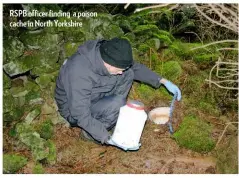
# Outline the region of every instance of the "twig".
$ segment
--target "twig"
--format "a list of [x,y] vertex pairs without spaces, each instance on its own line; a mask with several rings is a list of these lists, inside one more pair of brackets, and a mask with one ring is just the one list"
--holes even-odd
[[203,12],[201,10],[195,3],[194,6],[201,15],[202,15],[207,19],[213,23],[217,24],[218,25],[226,28],[231,30],[237,33],[237,29],[236,32],[235,29],[230,28],[230,27],[215,20],[214,20],[208,16]]
[[226,50],[238,50],[238,48],[219,48],[221,49],[217,49],[217,51]]
[[156,8],[163,7],[170,5],[171,4],[162,4],[158,5],[150,6],[142,8],[137,8],[134,12],[134,13],[142,11],[148,9]]
[[234,90],[239,90],[238,86],[237,88],[233,87],[225,87],[218,84],[217,82],[206,79],[205,81],[215,84],[216,86],[223,89]]
[[237,13],[236,13],[230,9],[220,4],[218,4],[218,6],[225,10],[226,11],[227,11],[236,18],[238,18],[238,17]]
[[193,32],[184,32],[187,33],[191,33],[196,35],[202,44],[203,46],[203,42],[197,33]]
[[236,40],[223,40],[219,41],[216,41],[205,45],[193,48],[191,50],[199,49],[200,48],[204,48],[208,46],[216,44],[229,42],[238,43],[238,41]]
[[217,147],[221,140],[226,131],[228,126],[231,124],[236,124],[237,123],[238,125],[238,122],[229,122],[227,123],[226,124],[226,125],[222,133],[217,142],[215,147]]
[[130,4],[131,3],[127,3],[124,7],[124,9],[127,9]]
[[209,4],[210,7],[216,12],[218,16],[222,19],[231,27],[233,31],[237,31],[237,25],[236,25],[232,22],[226,17],[221,13],[218,11],[219,10],[215,8],[215,5]]

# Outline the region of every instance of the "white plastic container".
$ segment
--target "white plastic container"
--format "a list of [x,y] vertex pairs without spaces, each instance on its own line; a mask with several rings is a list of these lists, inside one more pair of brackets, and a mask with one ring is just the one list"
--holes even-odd
[[147,116],[147,115],[144,110],[144,106],[143,103],[137,101],[131,100],[133,101],[130,101],[124,106],[120,108],[119,116],[116,125],[114,132],[112,136],[112,140],[119,145],[122,146],[129,148],[132,147],[137,147],[139,144],[140,140]]

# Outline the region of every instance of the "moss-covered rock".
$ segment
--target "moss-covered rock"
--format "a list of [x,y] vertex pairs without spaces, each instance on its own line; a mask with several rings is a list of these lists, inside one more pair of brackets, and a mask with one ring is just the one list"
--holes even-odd
[[22,42],[16,37],[8,36],[8,39],[5,39],[3,42],[3,52],[6,60],[4,60],[4,64],[13,60],[15,60],[24,53],[24,46]]
[[65,53],[65,57],[69,57],[75,53],[80,45],[83,43],[81,42],[79,42],[77,43],[69,41],[70,42],[65,43],[64,47]]
[[53,81],[54,80],[54,76],[50,74],[45,74],[43,73],[42,75],[37,78],[36,79],[36,83],[41,87],[39,88],[44,89],[48,87],[49,83]]
[[12,154],[4,154],[3,157],[3,173],[15,173],[20,169],[27,164],[27,158],[26,158],[23,156]]
[[53,125],[50,119],[48,119],[41,122],[38,122],[38,123],[34,125],[35,129],[40,135],[40,137],[45,139],[49,139],[53,136],[54,130]]
[[6,122],[10,122],[20,120],[24,114],[24,109],[20,107],[15,107],[14,109],[8,112],[3,114],[3,121]]
[[11,90],[5,89],[3,92],[3,113],[5,113],[9,112],[13,110],[15,106],[14,105],[14,99],[10,91]]
[[32,173],[35,174],[44,174],[45,171],[41,163],[36,163],[36,164],[33,168]]
[[30,70],[31,70],[32,66],[24,65],[25,64],[21,61],[17,60],[18,61],[10,61],[10,62],[3,65],[3,68],[6,73],[11,77],[15,76],[19,74],[22,74]]
[[56,147],[53,141],[49,140],[48,139],[47,144],[49,151],[49,153],[46,159],[48,163],[52,165],[56,163],[57,155],[56,151]]
[[173,136],[179,145],[198,152],[208,152],[212,150],[214,148],[215,144],[211,136],[212,127],[198,118],[193,116],[188,116],[186,117],[185,117],[179,128],[174,134]]
[[25,119],[25,123],[27,124],[31,124],[34,119],[40,115],[41,111],[40,107],[37,107],[29,113],[28,114]]
[[41,160],[45,158],[49,155],[49,150],[47,147],[46,140],[40,137],[40,134],[39,134],[33,130],[33,128],[29,125],[25,123],[20,123],[16,125],[16,130],[18,139],[23,143],[30,148],[33,156],[34,160]]
[[5,89],[9,89],[11,86],[11,80],[3,71],[3,88]]
[[21,34],[20,37],[21,41],[30,49],[38,49],[38,50],[51,52],[56,50],[59,51],[59,43],[62,39],[62,36],[59,34],[52,34],[48,33],[44,30],[40,30],[36,31],[27,31]]

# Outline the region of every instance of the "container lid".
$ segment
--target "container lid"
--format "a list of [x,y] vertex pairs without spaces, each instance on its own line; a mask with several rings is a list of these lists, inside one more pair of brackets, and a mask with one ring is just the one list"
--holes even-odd
[[131,108],[133,108],[139,110],[144,110],[144,104],[141,102],[135,100],[131,100],[127,102],[127,106]]

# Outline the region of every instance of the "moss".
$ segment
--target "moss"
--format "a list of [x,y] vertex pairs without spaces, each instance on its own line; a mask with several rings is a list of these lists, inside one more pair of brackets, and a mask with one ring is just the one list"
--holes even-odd
[[159,30],[157,26],[155,25],[140,25],[136,26],[136,28],[132,31],[135,33],[141,33],[139,32],[144,33],[145,33],[145,32],[150,30],[151,31],[158,32]]
[[186,117],[185,117],[182,123],[179,128],[180,129],[176,131],[173,136],[179,145],[187,148],[197,152],[202,152],[202,153],[211,151],[214,148],[215,144],[210,135],[212,130],[211,126],[204,122],[198,118],[194,116],[188,116]]
[[54,78],[55,77],[50,74],[47,74],[43,73],[42,75],[37,78],[36,77],[36,82],[40,87],[42,89],[46,89],[51,81],[53,81]]
[[31,122],[40,115],[41,111],[40,107],[35,107],[32,111],[28,113],[25,119],[25,123],[29,124],[33,123]]
[[22,42],[16,37],[8,36],[8,39],[5,39],[3,42],[4,54],[6,60],[7,58],[7,60],[3,62],[5,63],[13,60],[15,60],[24,53],[24,46]]
[[217,161],[216,166],[219,173],[226,174],[238,174],[238,137],[236,136],[231,136],[224,142],[221,141],[219,148],[216,150],[215,155],[217,157]]
[[30,49],[37,49],[45,51],[50,51],[48,52],[54,51],[58,49],[59,49],[59,45],[58,45],[61,40],[62,40],[62,36],[58,34],[54,34],[46,33],[48,32],[44,30],[40,30],[37,32],[35,31],[34,33],[30,31],[27,31],[21,34],[20,37],[21,41]]
[[3,88],[5,89],[9,89],[11,86],[11,80],[3,71]]
[[157,66],[156,69],[155,69],[157,73],[160,73],[160,75],[168,79],[169,80],[174,81],[179,78],[182,73],[183,73],[180,63],[176,61],[170,61],[163,63]]
[[64,45],[65,53],[66,56],[64,57],[69,57],[75,53],[80,45],[83,43],[81,42],[79,42],[77,43],[69,41],[70,42],[68,42]]
[[26,158],[23,156],[12,154],[4,154],[3,157],[3,173],[15,173],[20,169],[27,164],[27,158]]
[[42,122],[38,123],[34,126],[36,131],[40,134],[41,138],[48,139],[50,139],[53,135],[54,131],[53,129],[53,125],[50,119],[49,119],[47,120],[46,120]]
[[196,105],[198,108],[202,110],[206,113],[214,115],[219,115],[220,112],[218,108],[217,109],[217,104],[215,103],[216,104],[212,104],[212,101],[208,102],[210,101],[201,100],[198,105]]
[[[120,37],[124,35],[124,33],[120,27],[116,25],[112,24],[108,26],[107,29],[104,30],[102,34],[103,38],[108,39],[110,39],[116,37]],[[97,39],[99,39],[98,37]]]
[[169,36],[161,34],[154,34],[155,38],[156,37],[161,41],[168,45],[172,44],[172,42]]
[[10,90],[7,89],[3,91],[3,113],[5,113],[9,112],[13,110],[15,106],[14,103],[14,99],[12,95],[11,94]]
[[214,61],[218,60],[218,58],[220,54],[221,53],[214,53],[210,54],[203,54],[195,55],[193,58],[194,61],[199,63],[208,62]]
[[3,121],[5,122],[9,122],[16,121],[20,120],[24,113],[24,109],[20,107],[17,107],[13,109],[13,110],[3,114]]
[[57,156],[56,151],[56,147],[53,141],[49,140],[47,142],[47,146],[49,149],[49,153],[46,159],[48,163],[52,165],[56,163]]
[[139,93],[140,97],[144,100],[149,100],[153,98],[155,93],[155,89],[152,88],[152,87],[145,84],[140,84],[140,85],[137,89],[137,90]]
[[25,123],[19,123],[18,125],[17,123],[16,129],[17,135],[19,140],[31,149],[32,155],[35,161],[40,160],[41,160],[45,158],[49,155],[49,149],[47,149],[46,140],[42,138],[41,138],[39,134],[33,130],[32,126],[29,125]]
[[44,174],[44,172],[45,172],[43,167],[42,164],[38,163],[36,163],[36,164],[33,168],[33,172],[32,170],[33,174]]

